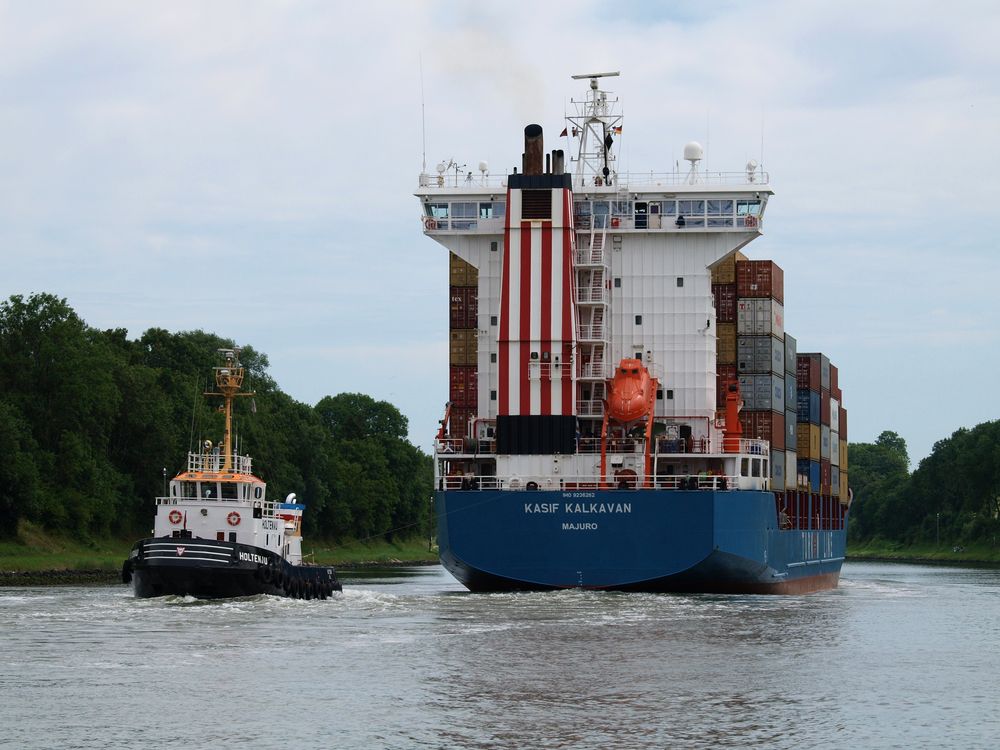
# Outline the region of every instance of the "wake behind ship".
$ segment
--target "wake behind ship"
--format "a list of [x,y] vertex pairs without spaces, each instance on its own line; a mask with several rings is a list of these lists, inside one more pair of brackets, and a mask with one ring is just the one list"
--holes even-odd
[[619,174],[615,150],[623,128],[616,101],[598,86],[608,73],[574,76],[591,82],[562,133],[576,149],[568,164],[563,150],[545,153],[541,126],[525,127],[521,168],[497,181],[482,162],[478,178],[453,161],[440,163],[437,176],[420,174],[423,232],[450,250],[450,396],[435,444],[435,507],[442,564],[472,591],[580,588],[647,591],[797,593],[836,587],[843,562],[850,497],[847,481],[846,415],[836,369],[823,354],[797,354],[797,341],[784,331],[783,272],[773,261],[752,261],[739,251],[763,233],[769,176],[752,160],[740,173],[702,172],[702,148],[693,142],[684,147],[688,172]]

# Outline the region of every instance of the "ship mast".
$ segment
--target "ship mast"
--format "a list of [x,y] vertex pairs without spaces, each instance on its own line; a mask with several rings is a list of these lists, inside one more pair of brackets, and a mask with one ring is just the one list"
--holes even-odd
[[223,364],[214,368],[217,392],[205,392],[205,396],[220,396],[224,398],[225,427],[223,445],[224,463],[221,472],[232,472],[232,414],[233,398],[255,396],[254,392],[240,392],[244,375],[244,369],[239,360],[240,348],[231,349],[217,349]]
[[567,119],[571,124],[573,137],[577,139],[576,169],[574,176],[574,186],[589,185],[614,185],[616,181],[615,157],[612,150],[615,138],[621,131],[622,116],[616,112],[617,99],[608,100],[608,92],[599,89],[598,78],[619,76],[619,71],[611,72],[572,75],[575,80],[590,79],[590,90],[584,100],[571,99],[571,103],[576,109],[576,115],[567,115]]

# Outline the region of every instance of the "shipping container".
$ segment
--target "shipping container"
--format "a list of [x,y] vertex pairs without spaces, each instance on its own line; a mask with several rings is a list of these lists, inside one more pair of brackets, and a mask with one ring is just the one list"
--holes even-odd
[[835,466],[831,466],[831,495],[839,498],[840,492],[840,471]]
[[450,308],[449,317],[451,329],[464,329],[477,328],[478,302],[478,287],[466,287],[452,286],[450,290]]
[[736,284],[736,262],[746,260],[746,256],[740,252],[737,251],[717,263],[712,269],[712,284]]
[[[839,392],[839,373],[838,368],[831,363],[829,366],[829,388],[832,394],[835,392]],[[839,399],[839,395],[834,397]]]
[[794,373],[788,373],[787,370],[784,377],[785,389],[785,406],[786,410],[790,410],[797,409],[797,394],[798,392],[796,379]]
[[783,306],[777,301],[770,299],[745,299],[737,298],[737,330],[739,335],[764,335],[773,336],[783,341],[784,329]]
[[831,484],[831,465],[829,461],[825,459],[820,459],[820,492],[824,494],[830,494]]
[[821,391],[820,398],[820,423],[828,427],[830,426],[831,409],[829,394]]
[[848,445],[847,441],[842,439],[840,442],[840,454],[839,467],[841,471],[847,471],[848,467]]
[[785,354],[784,352],[785,371],[795,376],[797,363],[797,342],[795,338],[791,336],[786,332],[784,336]]
[[821,483],[821,468],[819,462],[805,459],[800,456],[797,462],[798,473],[808,478],[808,487],[811,492],[819,492]]
[[840,472],[840,501],[842,505],[847,505],[849,501],[849,477],[848,473],[842,469]]
[[829,358],[822,354],[820,355],[821,369],[821,390],[830,390],[830,362]]
[[770,454],[771,488],[772,491],[784,491],[786,487],[785,464],[785,452],[772,450]]
[[449,399],[455,407],[476,407],[478,402],[478,392],[477,388],[478,378],[477,366],[473,365],[451,365],[450,370],[450,378]]
[[785,453],[785,463],[786,489],[795,489],[798,483],[797,460],[797,453],[793,450],[787,450]]
[[822,380],[821,373],[821,362],[820,355],[806,354],[798,354],[796,360],[797,364],[796,371],[798,388],[820,392]]
[[737,296],[741,298],[771,298],[783,303],[783,269],[771,260],[758,260],[756,261],[740,261],[736,263],[736,274]]
[[797,447],[797,434],[798,430],[797,413],[794,411],[788,411],[786,407],[785,420],[785,442],[786,448],[790,448]]
[[713,284],[712,287],[717,322],[735,323],[737,321],[736,312],[736,289],[735,284]]
[[797,418],[800,423],[820,424],[820,395],[818,392],[804,389],[800,387],[797,391],[796,405],[797,411]]
[[839,401],[831,396],[830,403],[830,426],[832,431],[839,432],[839,424],[840,410]]
[[830,456],[831,464],[835,467],[839,467],[840,461],[840,441],[838,433],[832,430],[831,429],[830,438]]
[[738,376],[738,381],[740,389],[740,395],[743,402],[743,409],[748,410],[752,410],[756,409],[756,385],[757,375],[744,375],[742,374]]
[[450,412],[448,433],[450,437],[457,438],[465,438],[469,436],[470,425],[476,413],[476,409],[472,407],[453,407]]
[[754,409],[785,412],[783,379],[774,375],[758,375],[754,376]]
[[467,287],[470,286],[478,286],[478,271],[475,267],[463,260],[453,253],[450,253],[450,265],[449,272],[451,286]]
[[756,337],[748,336],[739,336],[737,339],[737,368],[739,373],[744,374],[750,374],[757,372],[756,361]]
[[800,459],[819,460],[821,456],[821,435],[819,426],[810,424],[799,423],[797,427],[797,452]]
[[717,391],[717,400],[716,409],[723,409],[726,401],[725,396],[728,382],[737,379],[737,371],[735,365],[726,365],[716,364],[717,373],[716,377]]
[[737,381],[738,374],[735,365],[726,365],[716,364],[717,373],[716,377],[717,391],[717,408],[723,408],[725,403],[726,387],[730,381]]
[[829,461],[830,457],[831,442],[830,435],[831,435],[829,427],[826,425],[820,425],[821,443],[821,451],[820,455],[821,459]]
[[830,392],[832,397],[841,402],[843,398],[842,390],[839,386],[836,388],[831,388]]
[[842,405],[839,409],[839,431],[842,440],[847,441],[848,439],[847,416],[847,411]]
[[478,338],[476,329],[450,330],[450,365],[476,365],[478,357]]
[[744,410],[739,413],[744,438],[765,440],[769,441],[772,449],[784,449],[784,414],[767,410]]
[[731,323],[719,323],[717,326],[717,364],[724,365],[737,365],[737,344],[736,325]]

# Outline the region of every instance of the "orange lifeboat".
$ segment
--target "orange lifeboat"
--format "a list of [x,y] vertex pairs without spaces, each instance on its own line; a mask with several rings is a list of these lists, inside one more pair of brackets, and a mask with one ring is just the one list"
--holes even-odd
[[653,413],[656,391],[656,382],[638,359],[623,359],[609,383],[609,394],[607,402],[607,410],[611,419],[626,424],[638,421]]

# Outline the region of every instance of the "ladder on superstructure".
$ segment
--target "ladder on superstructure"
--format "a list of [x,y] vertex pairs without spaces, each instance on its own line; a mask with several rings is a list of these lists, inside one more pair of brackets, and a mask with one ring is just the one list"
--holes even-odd
[[607,231],[608,215],[578,217],[575,267],[577,295],[578,346],[578,372],[577,413],[581,420],[592,420],[590,433],[595,435],[604,414],[603,402],[606,397],[607,357],[610,346],[609,330],[610,318],[610,267],[607,249]]

